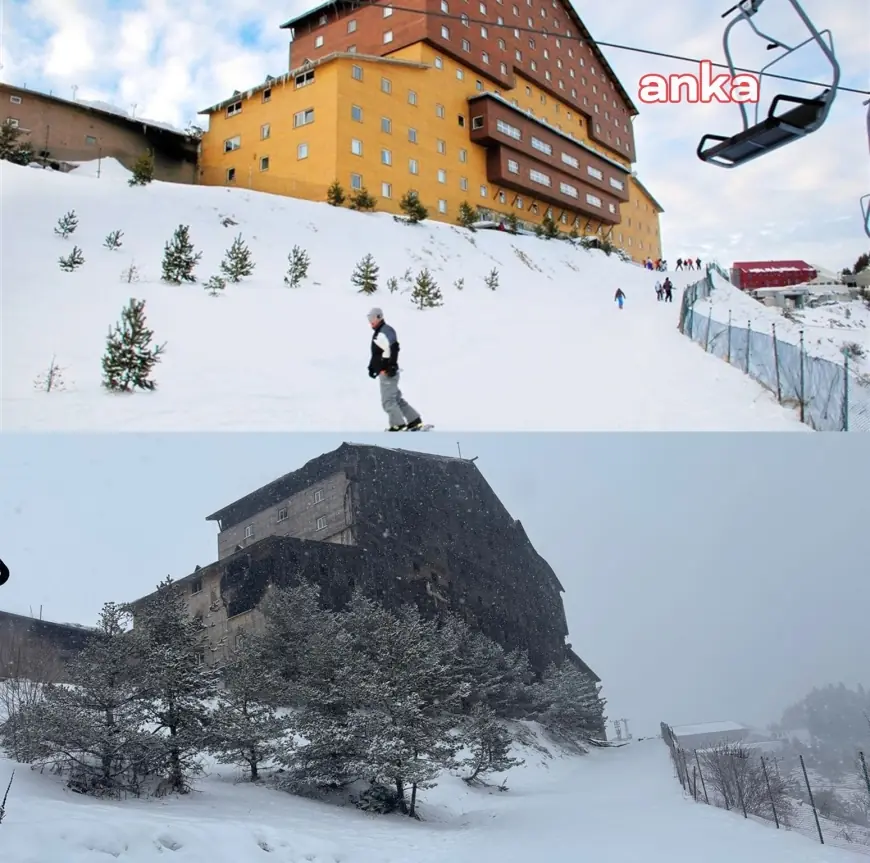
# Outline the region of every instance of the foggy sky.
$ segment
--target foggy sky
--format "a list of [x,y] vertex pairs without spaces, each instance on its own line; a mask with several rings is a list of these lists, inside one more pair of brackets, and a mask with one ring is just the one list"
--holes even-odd
[[[572,646],[603,678],[610,718],[627,718],[635,734],[655,733],[661,719],[674,724],[730,719],[766,725],[813,686],[833,682],[870,684],[866,633],[870,603],[867,515],[870,463],[862,435],[657,435],[465,434],[459,439],[464,457],[479,456],[477,466],[562,581]],[[397,440],[380,435],[3,435],[0,450],[0,553],[13,575],[0,592],[1,609],[63,621],[93,624],[102,602],[131,600],[149,592],[167,573],[179,578],[217,558],[216,525],[203,520],[207,514],[348,440],[456,455],[456,437],[436,433]]]

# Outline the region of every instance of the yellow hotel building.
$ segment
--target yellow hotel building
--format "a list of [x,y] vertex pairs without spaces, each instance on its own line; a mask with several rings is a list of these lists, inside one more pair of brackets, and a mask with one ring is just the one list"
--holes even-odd
[[363,187],[376,198],[378,211],[400,213],[398,202],[408,190],[415,189],[433,219],[455,223],[463,200],[477,208],[483,218],[501,219],[513,212],[521,223],[534,227],[549,214],[563,231],[607,238],[637,261],[662,257],[659,218],[662,208],[634,175],[633,117],[638,112],[573,10],[559,0],[410,0],[398,10],[384,3],[328,3],[282,25],[292,31],[289,71],[200,112],[210,118],[201,146],[200,182],[209,185],[234,185],[275,194],[325,202],[328,187],[337,179],[347,193]]

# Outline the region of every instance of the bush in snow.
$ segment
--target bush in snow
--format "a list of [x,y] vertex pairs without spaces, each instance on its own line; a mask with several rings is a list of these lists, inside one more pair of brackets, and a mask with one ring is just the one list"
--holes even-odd
[[369,294],[376,292],[378,287],[378,282],[379,268],[375,262],[372,254],[366,254],[356,266],[351,278],[352,284],[358,288],[358,292]]
[[203,285],[204,288],[210,296],[219,296],[226,286],[226,280],[222,277],[218,275],[212,275]]
[[129,266],[122,271],[121,276],[121,281],[131,284],[131,283],[138,282],[140,277],[138,268],[135,263],[131,262]]
[[843,355],[850,359],[861,359],[865,357],[866,353],[864,346],[857,342],[850,342],[843,345],[842,349]]
[[37,376],[34,382],[34,387],[39,390],[49,393],[55,391],[62,391],[66,388],[63,376],[64,369],[59,366],[56,361],[56,357],[53,356],[47,371]]
[[386,285],[389,292],[394,293],[398,291],[399,287],[398,279],[394,277],[390,277],[387,281]]
[[73,210],[60,217],[54,230],[55,234],[65,239],[72,235],[78,227],[78,218],[74,210]]
[[495,267],[485,278],[485,284],[487,288],[494,291],[499,287],[499,275],[498,271]]
[[608,256],[612,255],[616,251],[616,247],[613,244],[609,238],[604,238],[599,245],[600,249]]
[[559,230],[557,225],[550,214],[548,212],[544,217],[541,224],[535,227],[535,232],[536,236],[548,239],[553,239],[559,237]]
[[518,218],[514,212],[510,212],[505,219],[505,223],[507,228],[509,232],[513,234],[517,234],[519,229],[519,223]]
[[122,245],[122,240],[123,232],[119,230],[114,230],[108,234],[104,241],[104,246],[110,250],[118,250]]
[[251,276],[255,268],[250,250],[239,234],[234,240],[220,265],[221,271],[230,282],[237,283],[244,277]]
[[33,146],[29,141],[19,143],[23,130],[7,118],[0,126],[0,160],[6,160],[19,165],[25,166],[30,164],[34,158]]
[[132,168],[132,175],[128,181],[128,186],[143,186],[148,184],[154,180],[154,160],[152,152],[147,149],[136,161]]
[[327,190],[327,202],[329,205],[339,207],[343,205],[346,199],[346,196],[342,186],[336,178]]
[[409,190],[400,200],[399,204],[400,208],[409,222],[415,224],[428,218],[428,211],[421,201],[417,192],[413,190]]
[[464,227],[469,228],[478,220],[478,211],[467,201],[462,201],[458,212],[457,223]]
[[288,256],[289,267],[284,279],[285,284],[293,288],[297,288],[307,276],[310,263],[309,255],[298,246],[294,246],[291,252]]
[[185,225],[179,225],[175,231],[171,240],[165,244],[163,261],[162,266],[163,272],[162,276],[165,281],[180,285],[183,281],[192,283],[196,282],[194,271],[202,256],[202,252],[196,252],[189,236],[189,227]]
[[150,376],[165,350],[165,343],[152,347],[153,331],[146,326],[145,301],[131,298],[127,306],[122,310],[121,319],[109,333],[106,350],[102,359],[103,387],[112,392],[129,392],[136,388],[154,391],[156,384]]
[[454,282],[454,286],[456,290],[464,290],[465,286],[464,278],[459,278]]
[[440,289],[428,269],[424,268],[417,276],[411,296],[412,299],[419,309],[432,308],[443,305],[443,297]]
[[78,246],[74,246],[69,255],[65,257],[61,256],[58,260],[60,268],[66,272],[72,272],[84,264],[84,257],[82,251]]

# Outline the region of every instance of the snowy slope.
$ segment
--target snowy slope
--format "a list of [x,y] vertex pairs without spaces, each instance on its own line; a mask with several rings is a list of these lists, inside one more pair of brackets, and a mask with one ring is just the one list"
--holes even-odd
[[[97,180],[93,164],[68,175],[0,163],[3,210],[15,216],[2,222],[2,427],[6,430],[378,430],[385,427],[376,385],[366,374],[370,337],[365,314],[374,303],[384,308],[402,343],[403,391],[427,421],[447,430],[807,430],[763,388],[677,333],[679,294],[672,305],[656,302],[652,285],[661,275],[568,244],[490,231],[470,232],[445,224],[402,225],[385,214],[366,214],[242,190],[160,184],[131,189],[119,164],[104,160]],[[155,393],[113,397],[100,390],[100,360],[109,328],[130,296],[146,299],[148,318],[159,342],[168,342]],[[172,286],[159,282],[163,246],[179,223],[189,224],[193,242],[204,254],[198,271],[201,281],[216,273],[224,252],[239,231],[251,247],[257,266],[254,276],[214,299],[198,285]],[[405,288],[390,295],[385,280],[428,266],[444,291],[442,308],[418,311]],[[373,298],[358,294],[349,282],[355,263],[370,251],[381,268],[381,288]],[[290,249],[298,243],[312,258],[309,279],[295,291],[282,284]],[[34,382],[55,356],[65,372],[66,392],[36,392]],[[52,231],[59,217],[74,208],[81,222],[73,238],[61,240]],[[80,271],[63,273],[56,262],[77,243],[87,259]],[[116,228],[125,232],[123,249],[112,253],[102,246],[105,236]],[[134,259],[143,274],[138,284],[122,284],[121,273]],[[495,267],[501,276],[497,291],[487,290],[482,280]],[[627,293],[627,307],[620,313],[612,299],[617,286]]]
[[[671,770],[667,750],[660,740],[651,739],[614,750],[596,751],[585,757],[543,754],[530,748],[522,752],[528,763],[508,774],[509,791],[470,789],[459,780],[449,777],[423,798],[423,823],[396,817],[373,816],[291,796],[268,788],[234,783],[231,769],[219,768],[188,797],[103,803],[65,791],[60,780],[19,766],[0,833],[0,855],[5,863],[82,863],[113,858],[121,863],[235,863],[262,860],[266,863],[474,863],[537,863],[541,861],[584,861],[608,863],[866,863],[866,857],[815,843],[800,834],[781,830],[684,799]],[[5,786],[12,763],[0,761],[0,782]]]

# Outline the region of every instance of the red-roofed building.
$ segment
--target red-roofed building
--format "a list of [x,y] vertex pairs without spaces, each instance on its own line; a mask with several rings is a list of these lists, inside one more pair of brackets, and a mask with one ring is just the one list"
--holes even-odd
[[731,283],[743,290],[751,290],[763,288],[780,287],[802,284],[815,279],[819,272],[804,261],[796,260],[787,261],[771,261],[735,262],[731,269]]

